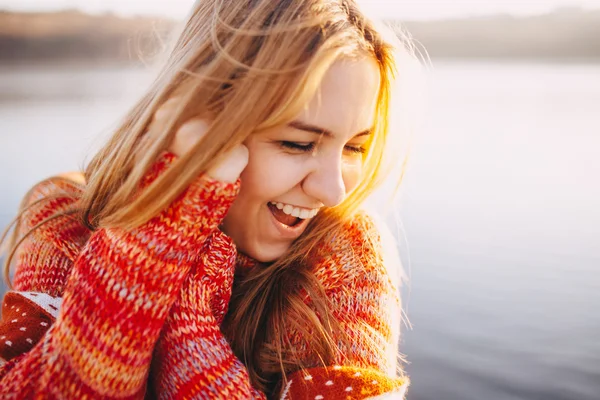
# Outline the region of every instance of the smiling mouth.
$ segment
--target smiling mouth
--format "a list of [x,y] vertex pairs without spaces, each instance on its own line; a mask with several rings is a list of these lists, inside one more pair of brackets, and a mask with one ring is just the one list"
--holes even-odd
[[289,227],[293,227],[299,224],[302,220],[301,218],[292,216],[284,213],[283,210],[278,209],[274,204],[268,203],[268,207],[277,221]]

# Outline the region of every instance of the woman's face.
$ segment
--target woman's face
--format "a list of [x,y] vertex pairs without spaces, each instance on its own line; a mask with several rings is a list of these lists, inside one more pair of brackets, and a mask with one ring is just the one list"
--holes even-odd
[[299,116],[289,125],[254,134],[245,143],[249,150],[249,162],[241,176],[242,184],[240,192],[225,218],[221,229],[233,239],[239,251],[261,262],[269,262],[278,259],[302,233],[310,220],[323,207],[332,207],[341,203],[358,183],[362,172],[364,145],[369,139],[373,125],[380,85],[380,75],[377,63],[374,59],[366,57],[358,60],[341,60],[335,63],[326,74],[318,92]]

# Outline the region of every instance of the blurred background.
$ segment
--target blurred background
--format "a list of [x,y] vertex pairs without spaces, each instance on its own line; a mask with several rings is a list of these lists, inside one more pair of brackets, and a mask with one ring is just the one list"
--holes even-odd
[[[401,349],[410,361],[406,368],[412,379],[409,400],[600,399],[600,20],[600,1],[554,0],[506,1],[362,0],[362,4],[371,13],[397,26],[401,23],[430,54],[433,66],[427,69],[429,104],[427,120],[416,136],[399,207],[403,227],[402,256],[411,281],[404,289],[405,307],[413,329],[405,328]],[[161,51],[161,39],[184,17],[193,0],[150,1],[30,0],[0,0],[0,228],[14,217],[19,200],[34,183],[53,174],[82,168],[153,78],[152,57]]]

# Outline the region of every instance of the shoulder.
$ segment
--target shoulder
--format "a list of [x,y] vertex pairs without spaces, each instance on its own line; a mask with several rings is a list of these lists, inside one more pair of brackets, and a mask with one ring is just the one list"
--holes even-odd
[[[18,224],[19,235],[23,236],[31,233],[39,240],[51,242],[71,257],[75,256],[79,248],[87,239],[88,231],[73,214],[77,203],[84,191],[85,183],[82,173],[66,173],[43,180],[32,187],[23,198],[21,204],[21,212]],[[43,223],[43,228],[38,226]]]
[[25,197],[26,198],[33,196],[44,196],[62,194],[73,192],[76,193],[82,193],[86,184],[85,178],[82,172],[73,171],[69,172],[66,172],[44,179],[33,186],[27,193]]
[[64,289],[72,264],[89,238],[90,232],[78,217],[77,203],[84,191],[81,174],[68,173],[46,179],[32,187],[23,198],[13,237],[10,243],[15,243],[16,247],[14,255],[15,265],[13,288],[19,291],[30,291],[46,293],[52,296],[60,296]]
[[57,208],[57,212],[65,203],[71,204],[80,198],[83,193],[85,186],[85,180],[82,173],[78,172],[67,172],[43,180],[32,187],[25,195],[22,200],[21,207],[23,209],[34,207],[41,204],[45,201],[52,204],[51,208]]

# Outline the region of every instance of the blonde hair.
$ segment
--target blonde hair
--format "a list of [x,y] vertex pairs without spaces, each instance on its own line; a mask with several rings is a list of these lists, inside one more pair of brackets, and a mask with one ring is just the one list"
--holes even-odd
[[[380,67],[381,85],[374,132],[364,162],[364,178],[342,204],[319,214],[311,223],[304,235],[294,243],[285,255],[269,266],[236,283],[229,321],[237,329],[230,338],[234,351],[247,365],[252,382],[258,389],[269,390],[272,374],[278,369],[282,375],[295,366],[302,367],[298,360],[288,359],[279,347],[276,361],[265,356],[266,329],[280,343],[284,343],[281,328],[289,306],[298,315],[306,316],[309,327],[295,326],[302,332],[313,332],[311,344],[327,363],[334,355],[336,347],[330,338],[334,323],[323,324],[298,296],[284,290],[291,281],[306,287],[318,312],[328,321],[329,312],[319,284],[307,268],[303,268],[305,258],[327,233],[334,230],[356,212],[363,201],[385,178],[390,92],[395,70],[394,51],[407,48],[386,38],[359,10],[353,0],[202,0],[196,2],[161,71],[148,91],[128,114],[113,136],[93,158],[85,171],[86,187],[75,206],[81,222],[91,229],[112,226],[134,228],[147,221],[164,209],[200,174],[219,162],[223,156],[253,133],[290,122],[312,98],[326,72],[335,61],[345,57],[373,57]],[[158,179],[137,196],[133,196],[140,182],[160,153],[169,147],[177,128],[192,117],[210,117],[211,124],[205,137]],[[165,129],[149,138],[147,129],[157,108],[174,95],[180,100]],[[13,236],[11,255],[5,265],[6,278],[16,243]]]

